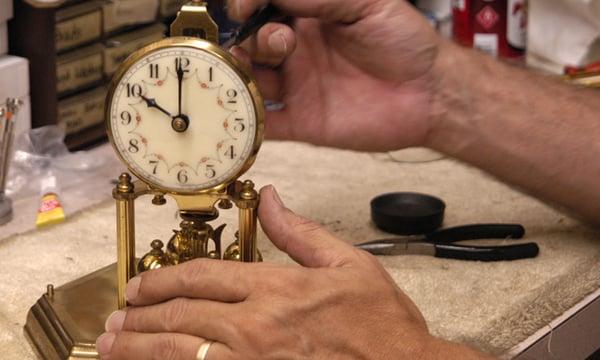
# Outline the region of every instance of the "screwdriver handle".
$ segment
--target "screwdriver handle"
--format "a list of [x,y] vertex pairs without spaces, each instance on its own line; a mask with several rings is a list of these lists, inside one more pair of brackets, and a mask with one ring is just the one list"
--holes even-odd
[[279,22],[284,21],[289,18],[282,14],[280,10],[275,6],[270,3],[258,10],[245,22],[235,31],[230,40],[225,43],[224,47],[228,48],[240,44],[251,36],[258,32],[260,28],[269,22]]

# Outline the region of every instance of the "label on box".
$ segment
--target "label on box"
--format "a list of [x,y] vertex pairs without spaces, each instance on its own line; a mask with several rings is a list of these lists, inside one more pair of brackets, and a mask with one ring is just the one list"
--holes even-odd
[[103,76],[103,53],[104,47],[100,45],[96,45],[89,48],[83,49],[75,53],[70,53],[60,57],[57,62],[57,91],[59,94],[87,86],[102,80]]
[[[525,18],[518,18],[525,13],[524,1],[502,0],[470,0],[467,2],[470,22],[470,31],[473,42],[473,46],[493,55],[508,58],[520,58],[524,53],[525,28],[526,24]],[[513,36],[514,44],[511,46],[509,37]],[[514,11],[514,16],[511,21],[511,15]],[[513,28],[509,29],[509,21]],[[496,36],[485,36],[490,35]]]
[[497,57],[498,53],[498,34],[474,34],[474,48],[478,49],[492,56]]
[[73,134],[87,128],[98,124],[104,122],[104,104],[106,95],[106,91],[104,87],[100,87],[91,91],[71,97],[59,102],[58,109],[58,124],[64,128],[67,135]]
[[131,0],[127,1],[107,2],[103,5],[104,23],[104,32],[111,32],[124,26],[148,23],[155,21],[157,11],[159,4],[158,0]]
[[187,1],[183,0],[161,0],[160,3],[160,16],[165,17],[176,15],[177,13],[185,3]]
[[55,28],[55,47],[58,52],[67,49],[90,42],[101,37],[102,33],[102,10],[94,2],[89,4],[83,4],[83,7],[79,6],[68,8],[57,13],[56,17],[57,21]]
[[130,33],[116,37],[107,40],[107,47],[104,53],[104,71],[107,76],[112,75],[126,58],[135,51],[153,42],[158,41],[164,38],[164,34],[166,30],[165,26],[161,25],[156,25],[136,32]]

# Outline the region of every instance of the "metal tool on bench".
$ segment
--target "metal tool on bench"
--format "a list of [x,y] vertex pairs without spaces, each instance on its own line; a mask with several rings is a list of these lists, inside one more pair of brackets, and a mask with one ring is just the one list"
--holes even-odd
[[433,196],[415,193],[392,193],[379,196],[371,201],[371,216],[374,223],[381,229],[387,232],[406,236],[377,240],[360,244],[355,246],[376,255],[427,255],[443,258],[480,261],[503,261],[523,259],[536,257],[540,251],[537,244],[533,243],[485,246],[456,244],[458,242],[472,240],[495,239],[513,240],[523,238],[525,231],[523,225],[509,224],[483,224],[467,225],[439,230],[442,225],[446,206],[443,201]]
[[12,220],[12,200],[5,195],[6,182],[7,180],[11,157],[14,134],[14,126],[15,116],[19,109],[22,103],[19,99],[8,98],[5,104],[0,106],[0,181],[0,225],[4,225]]
[[499,239],[510,240],[521,239],[525,233],[523,226],[510,224],[479,224],[460,226],[436,231],[426,235],[401,237],[378,240],[357,245],[355,246],[376,255],[428,255],[440,258],[481,261],[505,261],[523,259],[536,257],[540,251],[536,243],[509,245],[483,246],[471,245],[457,245],[456,242],[481,239]]

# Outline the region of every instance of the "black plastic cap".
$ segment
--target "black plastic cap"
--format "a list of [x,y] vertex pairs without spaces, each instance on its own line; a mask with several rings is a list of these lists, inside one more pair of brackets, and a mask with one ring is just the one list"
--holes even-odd
[[416,193],[389,193],[374,198],[371,202],[371,213],[372,219],[378,228],[387,232],[402,235],[408,235],[427,234],[437,230],[442,226],[444,220],[445,204],[441,199],[428,195]]

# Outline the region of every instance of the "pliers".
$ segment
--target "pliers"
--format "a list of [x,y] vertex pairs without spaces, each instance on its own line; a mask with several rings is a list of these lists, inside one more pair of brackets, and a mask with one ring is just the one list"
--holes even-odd
[[401,237],[377,240],[356,245],[357,248],[362,249],[374,255],[427,255],[442,258],[478,261],[506,261],[533,258],[539,254],[539,246],[535,243],[528,243],[513,245],[490,246],[456,245],[455,243],[461,241],[484,239],[503,239],[507,240],[524,238],[525,230],[522,225],[504,224],[478,224],[476,225],[467,225],[439,230],[425,235]]

